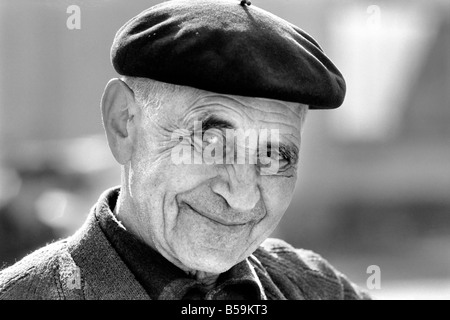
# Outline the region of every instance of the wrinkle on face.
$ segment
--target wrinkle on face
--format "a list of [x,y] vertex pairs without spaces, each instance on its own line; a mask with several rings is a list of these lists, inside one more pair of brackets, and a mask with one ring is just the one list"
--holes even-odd
[[[292,197],[296,179],[296,167],[284,175],[262,176],[256,171],[256,165],[245,164],[238,168],[236,164],[190,165],[175,165],[171,160],[171,150],[178,143],[172,140],[172,133],[178,129],[191,130],[193,122],[214,114],[230,122],[238,129],[278,129],[280,133],[280,140],[300,148],[301,137],[300,133],[303,122],[301,109],[306,107],[300,104],[275,100],[216,94],[186,87],[187,93],[182,92],[166,98],[156,114],[151,117],[151,121],[144,120],[140,122],[137,142],[130,167],[129,183],[135,195],[130,206],[133,210],[134,227],[143,241],[155,248],[167,259],[184,270],[207,272],[221,272],[246,258],[272,232],[284,213]],[[251,199],[255,203],[244,210],[235,210],[230,202],[238,204],[240,200]],[[241,222],[246,224],[241,227],[227,227],[222,222],[230,223]],[[222,221],[216,224],[215,219]]]

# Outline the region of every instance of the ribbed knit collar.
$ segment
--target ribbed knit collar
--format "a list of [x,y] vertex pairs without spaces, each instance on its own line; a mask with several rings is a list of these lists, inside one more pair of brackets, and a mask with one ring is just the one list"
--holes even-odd
[[106,192],[99,200],[95,214],[101,228],[108,240],[138,281],[149,295],[151,299],[169,300],[190,299],[225,300],[239,300],[243,299],[256,300],[266,299],[262,286],[251,264],[247,258],[219,276],[215,287],[207,292],[200,282],[190,277],[182,270],[171,263],[156,251],[129,232],[119,223],[113,213],[120,191],[119,187]]

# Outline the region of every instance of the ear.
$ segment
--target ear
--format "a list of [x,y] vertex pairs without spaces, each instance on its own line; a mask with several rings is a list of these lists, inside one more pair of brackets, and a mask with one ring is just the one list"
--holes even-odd
[[134,132],[133,128],[128,124],[133,120],[136,111],[133,91],[125,83],[119,79],[115,78],[110,80],[106,86],[102,97],[101,104],[102,118],[109,146],[113,155],[118,162],[123,165],[130,161],[133,148]]

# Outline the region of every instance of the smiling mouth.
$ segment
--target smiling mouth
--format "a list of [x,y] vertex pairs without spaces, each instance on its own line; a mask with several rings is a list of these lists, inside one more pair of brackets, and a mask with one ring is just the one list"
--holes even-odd
[[232,222],[228,221],[223,219],[219,217],[214,217],[210,215],[203,212],[201,212],[195,209],[187,203],[185,202],[183,203],[191,210],[195,213],[210,220],[214,222],[228,227],[232,227],[243,226],[249,223],[247,222],[242,222],[244,223],[238,222],[240,223]]

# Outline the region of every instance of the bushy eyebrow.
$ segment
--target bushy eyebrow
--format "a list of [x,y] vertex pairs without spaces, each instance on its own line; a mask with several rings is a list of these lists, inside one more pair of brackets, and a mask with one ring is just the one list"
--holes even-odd
[[229,121],[225,119],[223,119],[215,115],[206,115],[205,118],[201,119],[202,123],[202,132],[206,132],[207,130],[215,128],[216,129],[236,129],[234,125]]

